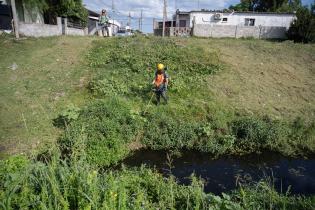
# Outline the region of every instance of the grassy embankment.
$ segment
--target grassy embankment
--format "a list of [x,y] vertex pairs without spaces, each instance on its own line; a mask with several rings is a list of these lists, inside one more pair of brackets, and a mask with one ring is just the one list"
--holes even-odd
[[[267,149],[277,151],[287,155],[306,155],[314,152],[315,148],[313,114],[314,116],[314,55],[315,49],[313,45],[297,45],[290,43],[275,43],[253,40],[229,40],[185,39],[131,38],[129,39],[112,39],[95,41],[86,55],[86,62],[80,62],[68,69],[80,67],[76,75],[94,75],[87,87],[91,94],[91,101],[84,106],[71,107],[64,111],[54,121],[55,125],[65,129],[64,133],[58,141],[58,146],[70,161],[70,165],[57,164],[58,161],[43,165],[36,161],[25,168],[31,171],[20,170],[14,175],[25,177],[17,185],[28,192],[14,190],[16,194],[10,194],[15,179],[2,178],[8,182],[2,193],[7,202],[3,205],[13,206],[7,203],[9,199],[16,199],[15,203],[24,203],[18,200],[20,194],[28,194],[43,205],[47,207],[66,206],[70,208],[109,205],[123,208],[126,204],[145,207],[157,206],[175,208],[198,206],[232,205],[236,208],[266,208],[266,204],[271,208],[309,208],[312,204],[312,198],[288,197],[275,193],[271,188],[259,184],[257,188],[241,189],[230,197],[219,198],[204,194],[199,186],[182,187],[175,184],[172,180],[164,181],[160,178],[152,180],[141,179],[142,173],[149,173],[147,179],[159,176],[149,171],[129,171],[113,174],[109,172],[99,173],[97,168],[114,164],[127,156],[132,149],[143,146],[155,149],[179,150],[184,148],[193,149],[218,155],[231,154],[240,154]],[[156,106],[148,102],[152,96],[150,82],[154,73],[149,67],[153,67],[159,62],[163,62],[169,66],[171,78],[169,92],[170,104],[166,106]],[[69,87],[69,99],[65,103],[76,100],[74,86]],[[48,174],[40,180],[34,180],[33,174]],[[61,200],[50,203],[44,196],[51,196]],[[20,123],[29,131],[24,115]],[[66,38],[66,42],[82,41],[78,38]],[[95,169],[95,173],[81,173],[91,167]],[[19,44],[23,45],[36,41],[28,40]],[[174,186],[177,190],[169,189],[168,185]],[[57,111],[62,105],[56,106],[53,111]],[[258,193],[263,187],[266,193]],[[59,79],[53,83],[58,87]],[[17,44],[8,41],[9,46]],[[58,43],[60,38],[51,40]],[[131,180],[144,184],[134,184]],[[83,68],[91,70],[84,73]],[[49,120],[40,119],[48,124]],[[27,201],[31,199],[20,196]],[[83,96],[78,96],[80,102]],[[10,161],[5,164],[10,167]],[[99,183],[95,187],[92,183]],[[135,209],[139,207],[127,206]],[[32,205],[26,201],[27,206]]]
[[7,38],[0,40],[0,76],[1,80],[0,87],[0,154],[2,155],[15,153],[28,152],[47,142],[55,142],[56,138],[60,135],[60,131],[52,125],[51,120],[67,106],[71,103],[78,105],[82,104],[86,95],[85,86],[88,80],[89,73],[83,59],[86,52],[91,45],[93,38],[69,37],[37,39],[30,39],[19,41],[14,41]]

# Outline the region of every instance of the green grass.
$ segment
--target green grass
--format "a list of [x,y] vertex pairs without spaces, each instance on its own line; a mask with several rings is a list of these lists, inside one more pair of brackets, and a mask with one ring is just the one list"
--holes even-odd
[[315,197],[291,196],[288,194],[278,194],[267,181],[261,181],[255,186],[244,186],[237,190],[228,194],[222,194],[222,196],[216,196],[211,193],[207,194],[203,192],[203,184],[193,176],[191,178],[191,185],[187,186],[178,185],[173,177],[168,178],[164,178],[159,174],[151,170],[143,168],[135,169],[124,169],[120,171],[107,171],[103,172],[89,165],[84,161],[75,161],[68,163],[59,160],[58,153],[53,153],[51,161],[45,164],[37,161],[29,161],[20,156],[12,157],[6,161],[0,161],[0,206],[4,209],[120,209],[219,209],[285,209],[289,210],[308,209],[314,209]]
[[[315,102],[314,78],[315,52],[315,45],[294,44],[290,42],[271,42],[259,40],[205,39],[168,39],[164,42],[159,39],[135,39],[126,44],[124,39],[113,39],[93,41],[98,38],[84,37],[53,37],[42,39],[30,39],[15,41],[9,38],[1,38],[0,55],[1,80],[0,89],[1,98],[0,107],[0,155],[31,151],[48,142],[55,142],[61,131],[52,125],[52,120],[71,104],[81,107],[90,96],[84,87],[90,82],[90,88],[101,97],[111,94],[128,96],[129,103],[134,105],[133,111],[138,112],[155,109],[152,104],[147,105],[151,97],[148,85],[152,79],[155,63],[163,61],[170,67],[171,85],[169,93],[171,101],[168,107],[160,107],[156,109],[185,120],[203,120],[213,117],[221,126],[226,124],[227,118],[231,118],[235,112],[258,115],[268,115],[275,119],[292,121],[298,117],[308,121],[314,118]],[[205,67],[211,67],[203,70],[202,74],[195,72],[190,72],[189,68],[201,70]],[[209,70],[217,72],[216,74],[202,75]],[[18,66],[15,71],[10,68],[15,62]],[[115,59],[111,64],[105,59]],[[163,44],[170,44],[165,49]],[[121,58],[120,51],[125,52]],[[90,80],[93,76],[98,79]],[[109,57],[105,53],[112,53]]]
[[[63,152],[70,156],[78,145],[83,148],[80,152],[74,155],[87,155],[88,162],[101,166],[107,166],[115,163],[127,156],[132,148],[130,144],[137,141],[144,147],[157,150],[172,150],[191,149],[210,153],[215,156],[231,154],[239,155],[266,150],[275,151],[289,156],[314,154],[315,148],[315,122],[307,117],[293,119],[289,117],[276,118],[271,112],[262,113],[258,112],[249,114],[246,110],[235,109],[225,102],[217,99],[212,90],[208,85],[213,76],[222,74],[230,67],[220,59],[219,52],[198,46],[184,46],[175,39],[132,37],[134,38],[99,40],[95,41],[91,50],[87,55],[87,62],[93,69],[95,74],[88,86],[89,90],[96,100],[102,100],[102,102],[90,103],[75,120],[68,125],[65,134],[59,142]],[[150,98],[152,98],[151,83],[154,73],[153,66],[160,61],[169,66],[170,82],[169,93],[170,101],[168,105],[157,106],[150,102]]]
[[[1,97],[0,106],[0,136],[1,154],[6,153],[14,153],[27,152],[36,148],[40,145],[49,142],[54,142],[61,132],[52,125],[52,121],[69,103],[82,104],[87,95],[84,86],[90,73],[88,72],[84,62],[85,51],[89,48],[92,38],[68,37],[54,37],[42,39],[29,39],[18,41],[7,39],[1,40],[0,51],[0,77],[2,82],[0,84],[0,93]],[[15,64],[17,67],[14,71],[11,66]]]
[[[315,50],[314,45],[293,44],[289,42],[277,43],[259,40],[203,39],[165,39],[154,37],[134,37],[123,39],[99,39],[87,37],[54,37],[43,39],[29,39],[18,41],[2,38],[0,47],[1,89],[1,132],[1,150],[9,153],[34,152],[37,157],[13,156],[0,162],[0,206],[5,209],[231,209],[314,209],[314,197],[293,196],[276,192],[270,183],[263,181],[253,186],[244,186],[231,193],[218,196],[204,193],[202,183],[194,177],[190,186],[179,185],[173,178],[164,178],[156,172],[146,168],[115,171],[105,168],[116,164],[127,156],[134,148],[145,147],[158,150],[172,150],[191,149],[210,153],[215,156],[231,154],[239,155],[266,150],[276,151],[289,156],[315,154],[314,79]],[[169,66],[170,84],[168,93],[170,98],[169,105],[155,106],[150,84],[153,80],[155,64],[161,62]],[[36,152],[40,144],[43,149]]]

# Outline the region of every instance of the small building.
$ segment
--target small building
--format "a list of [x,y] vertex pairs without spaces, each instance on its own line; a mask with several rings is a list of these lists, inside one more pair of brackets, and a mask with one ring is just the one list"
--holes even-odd
[[[166,35],[172,36],[191,35],[205,37],[249,37],[251,36],[257,38],[285,38],[285,32],[289,29],[291,22],[297,17],[292,13],[282,13],[260,12],[246,12],[224,11],[209,11],[207,10],[184,12],[177,10],[176,14],[173,17],[173,21],[167,21],[166,27],[167,31]],[[156,35],[160,35],[161,33],[163,22],[154,23],[154,31]],[[169,26],[171,22],[172,26]]]

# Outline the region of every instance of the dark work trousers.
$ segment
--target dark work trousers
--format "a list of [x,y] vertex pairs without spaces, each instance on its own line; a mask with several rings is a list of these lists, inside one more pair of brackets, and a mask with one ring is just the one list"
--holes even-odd
[[168,101],[168,98],[166,94],[166,90],[164,88],[162,89],[158,89],[155,91],[156,93],[157,104],[161,103],[160,102],[160,100],[161,96],[167,105]]
[[107,24],[100,24],[99,26],[102,32],[102,34],[105,38],[105,36],[109,36],[109,27],[108,29],[109,25]]

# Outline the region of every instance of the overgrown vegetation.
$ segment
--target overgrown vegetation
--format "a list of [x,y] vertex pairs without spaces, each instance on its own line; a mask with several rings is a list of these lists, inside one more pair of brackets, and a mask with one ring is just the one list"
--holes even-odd
[[[71,156],[73,148],[83,147],[81,155],[86,151],[87,159],[93,164],[100,166],[106,166],[116,163],[128,154],[129,150],[128,145],[135,141],[141,142],[143,146],[157,150],[171,149],[172,150],[191,149],[210,153],[216,156],[227,154],[243,154],[268,150],[276,151],[286,155],[305,155],[315,152],[315,126],[313,121],[304,122],[301,118],[294,122],[273,119],[267,116],[258,116],[235,112],[218,104],[196,103],[189,99],[194,92],[194,100],[199,101],[211,98],[211,94],[206,85],[206,78],[218,72],[223,66],[215,52],[208,53],[198,48],[187,48],[179,45],[173,40],[168,39],[135,37],[126,39],[122,42],[118,39],[107,41],[98,41],[88,57],[90,64],[98,73],[88,87],[94,95],[102,100],[91,104],[84,109],[77,120],[67,127],[65,134],[59,141],[62,151]],[[150,104],[150,83],[154,72],[147,68],[154,65],[161,59],[169,67],[171,100],[173,105],[158,107]]]
[[298,8],[302,6],[301,1],[302,0],[241,0],[239,4],[233,5],[232,5],[228,8],[237,11],[246,11],[265,12],[293,12],[297,10]]
[[59,159],[58,153],[54,153],[51,160],[48,162],[29,161],[22,157],[12,157],[5,161],[0,161],[0,206],[4,209],[123,209],[225,209],[284,209],[301,210],[314,208],[314,197],[289,196],[285,194],[278,194],[268,182],[261,182],[255,186],[244,186],[229,195],[216,196],[212,194],[207,194],[203,192],[203,184],[193,176],[191,178],[191,185],[187,186],[178,185],[173,177],[168,178],[164,178],[159,174],[151,170],[143,168],[131,170],[124,169],[118,172],[107,171],[103,172],[88,165],[85,161],[79,160],[68,163]]
[[288,32],[288,38],[295,41],[296,42],[301,42],[306,43],[311,42],[315,42],[315,3],[314,3],[311,8],[305,7],[301,7],[297,9],[296,16],[297,18],[292,22],[290,28]]
[[[107,39],[94,41],[92,48],[86,56],[86,62],[80,68],[89,68],[93,75],[87,87],[91,95],[89,102],[82,105],[64,106],[64,110],[55,115],[54,125],[64,130],[58,141],[57,148],[52,148],[35,158],[26,158],[22,156],[13,157],[0,162],[0,206],[5,209],[180,209],[314,209],[314,197],[293,196],[276,192],[270,183],[262,182],[254,186],[242,186],[234,192],[220,196],[203,193],[203,183],[193,176],[191,185],[185,186],[177,184],[174,177],[164,178],[156,172],[146,168],[113,171],[107,166],[113,166],[128,155],[133,148],[132,143],[138,143],[142,146],[158,150],[163,149],[175,150],[190,149],[207,152],[211,155],[241,154],[269,150],[280,152],[286,155],[306,155],[315,153],[315,125],[311,118],[305,120],[298,118],[294,121],[284,118],[278,118],[237,109],[218,99],[214,94],[209,83],[214,75],[218,76],[232,66],[221,60],[227,56],[214,47],[217,41],[213,42],[210,48],[200,46],[204,40],[163,39],[152,37],[132,37],[124,39]],[[160,62],[164,63],[168,66],[170,78],[170,86],[169,90],[170,102],[167,106],[154,106],[154,94],[151,90],[151,83],[153,78],[155,65]],[[279,51],[255,44],[251,41],[244,40],[249,50],[259,47],[261,51],[272,53]],[[20,86],[35,89],[36,85],[29,82]],[[11,64],[13,58],[8,58],[3,66]]]
[[41,12],[46,13],[49,17],[53,18],[60,17],[67,17],[70,21],[75,22],[81,24],[84,28],[87,24],[88,18],[88,13],[83,4],[82,0],[24,0],[23,2],[27,9],[30,11],[36,8]]
[[66,155],[70,155],[73,157],[81,156],[86,154],[88,161],[99,166],[107,166],[115,163],[123,159],[129,152],[128,144],[135,140],[138,135],[141,128],[142,122],[140,117],[133,114],[130,108],[125,102],[118,99],[114,99],[112,100],[102,100],[94,103],[82,110],[78,120],[73,123],[67,128],[63,137],[59,141],[62,150]]
[[88,13],[87,9],[83,6],[83,4],[82,0],[47,0],[49,3],[49,8],[47,12],[52,14],[57,17],[67,17],[71,22],[80,23],[83,27],[87,26],[88,17]]

